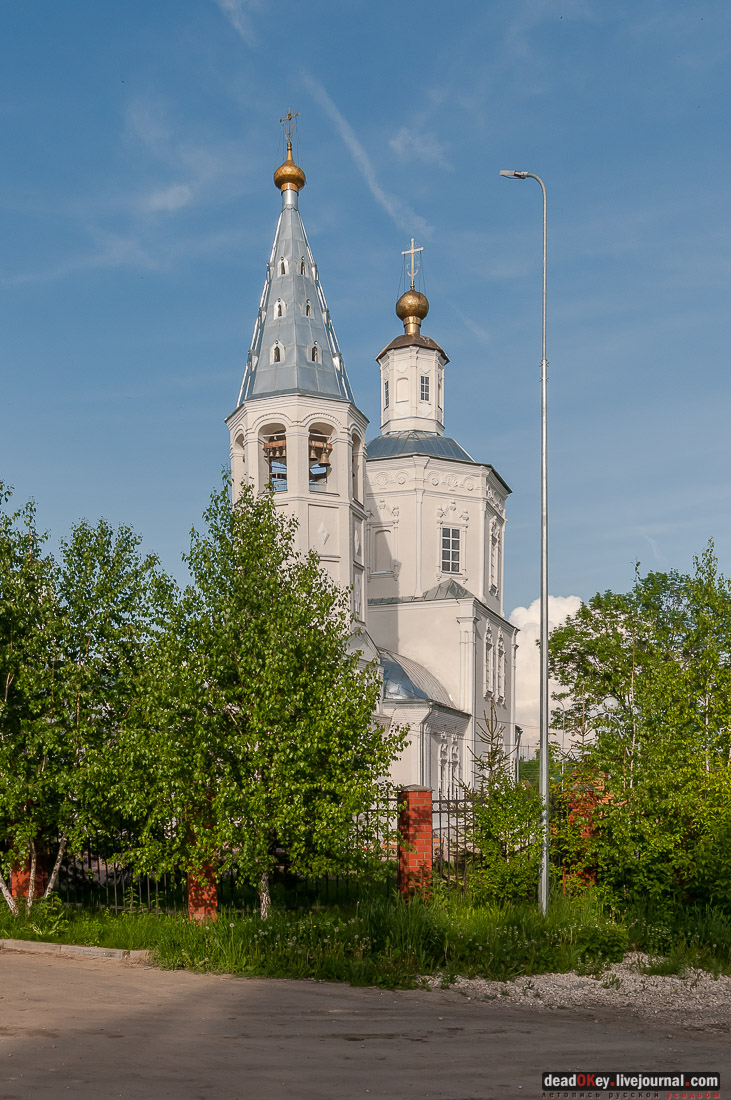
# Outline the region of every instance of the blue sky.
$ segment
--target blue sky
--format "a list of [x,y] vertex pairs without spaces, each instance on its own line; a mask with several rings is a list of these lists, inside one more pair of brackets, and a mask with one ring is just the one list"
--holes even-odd
[[728,98],[731,10],[725,3],[554,0],[407,5],[253,0],[81,0],[65,5],[31,0],[0,8],[0,241],[0,477],[38,502],[40,523],[58,537],[79,517],[132,523],[179,577],[181,552],[229,453],[224,419],[235,405],[279,206],[270,175],[282,157],[280,118],[290,104],[301,113],[297,156],[309,179],[300,204],[357,400],[378,430],[377,352],[401,330],[393,311],[409,237],[424,245],[424,278],[432,309],[424,328],[448,353],[446,428],[478,459],[492,463],[510,485],[506,611],[537,597],[540,313],[540,191],[535,183],[502,180],[500,168],[527,169],[544,177],[549,190],[549,284],[551,593],[587,598],[600,588],[629,588],[637,559],[647,568],[686,568],[713,536],[723,570],[731,571],[728,313],[730,277]]

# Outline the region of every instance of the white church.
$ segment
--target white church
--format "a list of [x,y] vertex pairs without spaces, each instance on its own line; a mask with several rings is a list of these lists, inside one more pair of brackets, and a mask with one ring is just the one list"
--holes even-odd
[[294,162],[289,139],[286,160],[273,175],[283,200],[236,409],[228,418],[233,485],[248,480],[258,492],[273,485],[277,505],[297,518],[299,549],[314,549],[337,584],[352,589],[352,611],[358,633],[355,642],[367,661],[377,657],[383,672],[383,690],[376,718],[384,726],[393,723],[411,728],[408,746],[392,770],[395,783],[429,786],[437,796],[448,796],[474,776],[474,759],[481,751],[480,727],[494,708],[508,753],[515,748],[515,680],[516,630],[502,613],[507,485],[490,464],[474,460],[456,441],[444,434],[444,407],[449,358],[436,341],[420,332],[430,304],[414,286],[414,241],[406,252],[411,258],[411,286],[395,305],[404,329],[375,356],[380,368],[381,431],[366,443],[367,420],[357,405],[297,203],[306,175]]

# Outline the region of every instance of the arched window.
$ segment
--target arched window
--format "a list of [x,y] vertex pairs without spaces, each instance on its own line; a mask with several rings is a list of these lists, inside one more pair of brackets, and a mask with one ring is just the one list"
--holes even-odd
[[353,434],[352,441],[352,491],[353,499],[357,501],[361,501],[361,470],[362,444],[360,438],[357,434]]
[[316,343],[312,348],[311,357],[313,362],[318,362],[318,347]]
[[490,580],[491,590],[494,594],[498,592],[499,582],[500,554],[500,531],[498,519],[494,519],[492,524],[491,545],[491,560],[490,569],[491,573]]
[[393,572],[393,562],[391,548],[391,531],[387,529],[375,531],[373,543],[374,551],[372,573],[376,574]]
[[300,264],[300,275],[305,275],[305,262],[304,258],[302,258]]
[[282,258],[280,262],[280,275],[285,275],[286,273],[286,262],[284,258]]
[[322,492],[327,491],[327,484],[331,468],[331,453],[334,445],[329,441],[330,429],[326,426],[312,428],[309,437],[309,491]]
[[495,662],[494,641],[491,627],[488,625],[486,630],[485,645],[485,696],[494,694],[495,688]]
[[262,445],[266,467],[266,474],[268,482],[275,492],[287,491],[287,458],[286,435],[283,431],[276,431],[266,435],[262,439]]
[[501,633],[498,640],[497,693],[499,702],[505,702],[506,670],[506,655],[504,641]]
[[276,304],[276,317],[280,319],[283,315],[282,302],[280,298]]
[[309,299],[307,299],[306,302],[305,311],[305,315],[309,317],[310,315],[311,317],[311,304]]
[[273,361],[276,363],[281,362],[281,350],[279,344],[275,344],[273,351]]

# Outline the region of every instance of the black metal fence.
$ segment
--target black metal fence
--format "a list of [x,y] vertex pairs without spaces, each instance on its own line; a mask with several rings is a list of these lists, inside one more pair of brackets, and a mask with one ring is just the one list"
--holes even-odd
[[467,792],[459,792],[450,797],[440,797],[433,800],[432,828],[433,832],[433,871],[438,880],[463,890],[467,887],[471,871],[480,855],[474,844],[473,835],[474,809],[474,796]]
[[[187,910],[187,879],[184,872],[158,875],[141,875],[113,854],[125,849],[124,837],[95,837],[78,853],[65,855],[61,865],[56,890],[62,901],[71,906],[114,911],[143,910],[170,913]],[[359,817],[352,838],[356,854],[369,857],[372,873],[367,875],[357,868],[334,875],[308,876],[294,873],[289,866],[285,850],[278,849],[279,862],[271,877],[270,887],[273,901],[278,907],[297,908],[319,905],[351,904],[375,890],[392,891],[396,881],[398,803],[394,796]],[[432,802],[432,859],[435,878],[454,888],[464,890],[468,885],[471,871],[480,855],[473,842],[474,796],[466,792],[459,792],[451,797],[437,797]],[[234,870],[227,870],[217,877],[219,906],[243,909],[257,906],[257,891]],[[52,865],[56,853],[49,853],[48,866]]]
[[[285,849],[275,850],[279,861],[271,876],[270,890],[275,904],[290,908],[318,905],[351,904],[367,892],[392,890],[396,881],[396,858],[397,799],[392,797],[357,817],[351,837],[353,870],[330,875],[303,875],[292,872]],[[156,876],[139,874],[113,854],[124,850],[128,837],[97,837],[89,841],[82,852],[65,855],[60,868],[56,891],[64,903],[77,907],[107,909],[116,912],[137,909],[169,913],[187,910],[187,877],[184,872]],[[236,908],[254,908],[257,903],[257,891],[234,870],[226,870],[217,877],[219,906]],[[370,874],[363,869],[370,863]]]

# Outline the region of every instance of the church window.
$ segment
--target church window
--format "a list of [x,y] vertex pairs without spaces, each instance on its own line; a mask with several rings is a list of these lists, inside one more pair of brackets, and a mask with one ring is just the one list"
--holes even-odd
[[387,378],[384,382],[384,408],[389,408],[389,381]]
[[272,361],[275,363],[284,362],[284,349],[282,345],[276,342],[273,348],[272,357]]
[[493,520],[491,540],[491,572],[490,581],[493,594],[497,593],[499,585],[500,543],[500,532],[497,519]]
[[428,376],[422,375],[420,379],[420,395],[421,401],[430,401],[430,381]]
[[282,302],[280,298],[276,304],[276,317],[280,319],[283,315],[283,311]]
[[390,530],[382,529],[375,532],[374,537],[374,566],[371,573],[392,573],[393,569],[392,564],[392,557],[390,543]]
[[326,436],[319,432],[312,432],[309,437],[309,491],[322,492],[327,491],[327,482],[331,467],[330,457],[333,447]]
[[506,669],[506,655],[504,641],[501,633],[498,640],[498,651],[497,674],[498,681],[497,690],[498,699],[501,703],[505,701]]
[[441,571],[444,573],[460,573],[460,539],[461,533],[459,528],[443,527],[441,530]]
[[269,483],[275,492],[287,491],[287,461],[286,438],[285,434],[277,434],[263,440],[263,448],[267,466],[268,478]]
[[360,502],[362,498],[361,485],[362,444],[359,436],[354,434],[352,438],[352,491],[353,499]]
[[311,317],[311,304],[309,299],[307,299],[306,302],[305,311],[305,315],[309,317],[310,315]]
[[300,264],[300,275],[305,275],[305,262],[304,258],[302,258]]
[[313,362],[318,362],[318,347],[316,343],[312,348],[311,357]]
[[494,642],[491,628],[488,624],[486,632],[485,645],[485,696],[493,694],[495,687],[494,683],[495,677],[495,657]]

